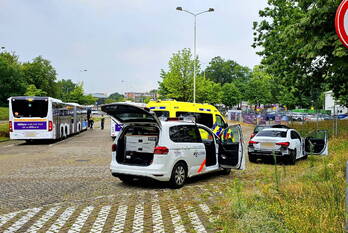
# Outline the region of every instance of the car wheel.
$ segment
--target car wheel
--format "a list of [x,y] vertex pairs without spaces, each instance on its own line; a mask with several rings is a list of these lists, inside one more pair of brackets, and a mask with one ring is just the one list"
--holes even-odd
[[308,154],[307,153],[301,158],[304,160],[308,159]]
[[249,161],[253,163],[256,163],[257,162],[257,158],[254,156],[252,155],[247,156],[249,157]]
[[187,169],[185,164],[181,162],[178,162],[174,167],[172,171],[170,182],[171,187],[174,188],[178,188],[182,187],[185,183],[187,176]]
[[296,150],[291,150],[289,155],[288,156],[288,163],[291,165],[295,165],[296,161]]
[[231,169],[229,168],[224,168],[221,170],[221,174],[224,175],[229,175],[231,173]]
[[133,181],[133,177],[125,175],[122,175],[117,177],[124,183],[127,184],[131,184]]

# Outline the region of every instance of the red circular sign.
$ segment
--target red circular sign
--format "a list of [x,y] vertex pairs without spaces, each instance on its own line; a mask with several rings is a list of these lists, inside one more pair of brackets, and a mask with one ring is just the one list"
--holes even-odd
[[343,45],[348,48],[348,0],[343,0],[339,7],[338,8],[336,14],[335,22],[336,32]]

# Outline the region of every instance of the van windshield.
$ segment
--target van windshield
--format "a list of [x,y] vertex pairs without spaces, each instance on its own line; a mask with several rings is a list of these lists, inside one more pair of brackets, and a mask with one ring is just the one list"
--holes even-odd
[[48,99],[33,100],[21,99],[12,99],[12,109],[13,115],[15,118],[28,117],[38,117],[42,118],[47,117],[48,111]]
[[169,111],[154,111],[157,117],[164,117],[168,118],[169,116]]
[[213,115],[211,114],[202,113],[186,112],[176,112],[176,117],[194,117],[196,119],[196,123],[202,124],[210,128],[213,126]]

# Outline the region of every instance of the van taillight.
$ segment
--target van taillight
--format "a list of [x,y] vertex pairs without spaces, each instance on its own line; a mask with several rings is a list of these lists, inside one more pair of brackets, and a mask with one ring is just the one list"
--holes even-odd
[[154,150],[154,154],[168,154],[169,153],[169,149],[166,147],[155,147]]
[[9,121],[9,131],[12,132],[13,132],[12,121]]
[[249,143],[249,145],[254,144],[258,144],[259,142],[254,141],[250,140]]
[[49,121],[48,127],[48,131],[52,131],[53,129],[53,122],[51,121]]
[[117,145],[116,144],[112,144],[112,152],[115,152],[117,149]]

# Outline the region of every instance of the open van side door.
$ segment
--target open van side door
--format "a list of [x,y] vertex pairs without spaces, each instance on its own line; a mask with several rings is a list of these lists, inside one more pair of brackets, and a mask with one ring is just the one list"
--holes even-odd
[[315,155],[328,155],[328,132],[325,130],[316,130],[307,137],[305,139],[304,145],[304,149],[306,154]]
[[243,148],[243,139],[242,130],[240,125],[232,125],[223,130],[220,136],[219,151],[219,165],[224,168],[229,168],[241,170],[245,170],[245,158]]

